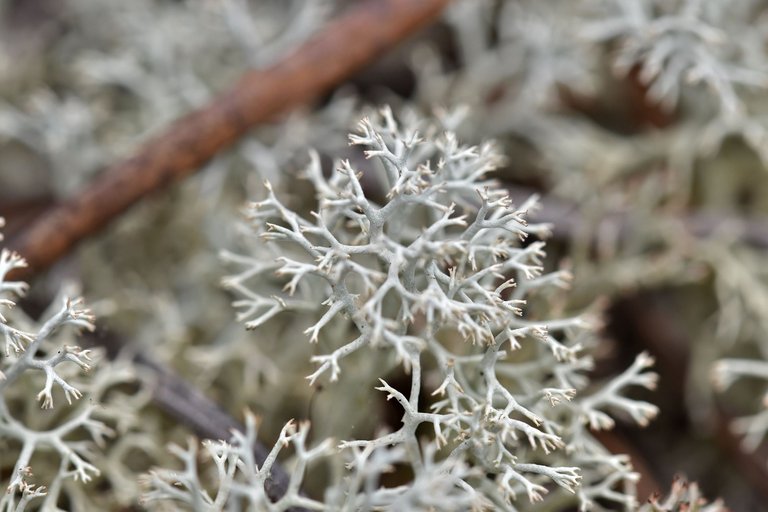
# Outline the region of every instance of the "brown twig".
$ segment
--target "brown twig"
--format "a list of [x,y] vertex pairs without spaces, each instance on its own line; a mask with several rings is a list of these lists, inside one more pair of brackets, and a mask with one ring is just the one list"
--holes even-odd
[[311,101],[340,83],[358,70],[420,28],[436,18],[448,0],[367,0],[356,5],[289,56],[267,69],[249,72],[230,90],[220,95],[207,105],[179,119],[165,131],[142,146],[134,156],[107,169],[81,193],[46,213],[9,245],[26,258],[30,267],[18,277],[26,277],[51,265],[81,240],[98,231],[143,197],[191,174],[215,155],[233,144],[252,127],[296,106]]

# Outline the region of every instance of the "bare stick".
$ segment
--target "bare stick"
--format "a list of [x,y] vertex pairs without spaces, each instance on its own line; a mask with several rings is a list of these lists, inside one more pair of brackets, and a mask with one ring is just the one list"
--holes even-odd
[[26,277],[48,267],[69,251],[81,240],[98,231],[145,196],[193,173],[214,156],[234,143],[256,124],[272,119],[295,106],[309,102],[334,87],[436,17],[449,0],[367,0],[357,4],[286,58],[269,68],[248,73],[230,90],[223,93],[208,104],[174,122],[166,130],[143,145],[134,156],[107,169],[79,194],[44,214],[9,245],[26,258],[30,267],[17,277]]

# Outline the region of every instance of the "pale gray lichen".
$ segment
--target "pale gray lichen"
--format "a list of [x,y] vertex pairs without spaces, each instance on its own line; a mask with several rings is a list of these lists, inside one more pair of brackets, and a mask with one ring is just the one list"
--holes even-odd
[[[329,178],[324,175],[318,156],[313,154],[306,175],[317,191],[317,209],[306,217],[290,209],[273,186],[266,182],[266,198],[247,207],[251,227],[261,241],[247,257],[224,252],[224,259],[243,270],[223,282],[240,297],[235,303],[247,328],[257,329],[285,311],[296,311],[315,321],[305,330],[310,342],[333,347],[328,353],[311,356],[318,368],[307,378],[311,385],[324,378],[355,387],[354,372],[347,378],[346,360],[354,354],[373,361],[383,377],[394,362],[410,374],[410,390],[397,390],[381,378],[379,389],[403,408],[402,428],[367,439],[341,441],[338,454],[331,457],[324,442],[310,453],[346,460],[347,471],[327,487],[324,500],[303,504],[317,510],[364,510],[386,508],[416,510],[517,509],[519,493],[534,502],[557,487],[571,494],[584,510],[594,507],[597,499],[635,506],[633,485],[637,478],[626,457],[610,454],[589,431],[614,426],[609,412],[624,413],[643,426],[658,412],[652,404],[620,396],[627,386],[655,387],[656,375],[647,371],[653,360],[643,353],[625,373],[601,388],[586,391],[591,347],[595,342],[588,315],[549,319],[540,304],[527,304],[548,289],[567,287],[567,271],[543,272],[544,242],[528,238],[546,236],[549,226],[527,223],[526,214],[537,202],[535,197],[516,208],[498,183],[486,176],[504,160],[491,143],[466,147],[437,120],[423,120],[406,111],[399,122],[387,107],[359,124],[359,132],[350,136],[350,144],[363,147],[370,162],[362,173],[348,161],[340,161]],[[206,448],[219,469],[210,497],[190,463],[197,448],[175,449],[187,468],[183,474],[158,470],[147,479],[150,501],[173,500],[199,510],[215,509],[213,503],[241,503],[242,493],[232,490],[232,480],[255,487],[261,497],[263,485],[249,476],[265,471],[249,458],[249,446],[236,440],[225,451],[241,460],[223,468],[222,454]],[[380,487],[380,476],[396,466],[411,468],[413,480],[393,488]],[[300,499],[296,485],[275,505],[248,498],[249,510],[279,509]],[[290,438],[298,454],[307,452],[302,439]],[[426,405],[420,395],[425,387],[435,398]]]
[[[27,290],[26,283],[8,280],[9,272],[26,266],[25,260],[16,253],[3,248],[0,254],[0,305],[4,310],[0,315],[0,330],[4,341],[0,363],[0,442],[3,446],[2,461],[4,465],[14,460],[11,473],[2,480],[4,491],[0,497],[0,510],[20,512],[37,499],[42,497],[42,509],[56,510],[59,497],[71,481],[88,482],[100,474],[100,470],[93,462],[96,457],[93,444],[103,448],[106,438],[114,434],[108,422],[121,414],[99,403],[108,388],[133,378],[129,367],[118,365],[96,373],[87,384],[72,384],[78,373],[90,370],[92,365],[91,350],[65,344],[57,334],[68,326],[92,331],[94,318],[89,310],[83,307],[82,300],[63,297],[43,316],[49,318],[39,326],[19,310],[9,311],[15,304],[15,300]],[[33,411],[30,402],[37,401],[42,409],[53,409],[59,390],[72,409],[66,414],[44,413]],[[58,465],[49,455],[39,456],[48,453],[58,454]],[[70,496],[69,503],[74,506],[80,501]],[[89,399],[80,400],[85,394]]]

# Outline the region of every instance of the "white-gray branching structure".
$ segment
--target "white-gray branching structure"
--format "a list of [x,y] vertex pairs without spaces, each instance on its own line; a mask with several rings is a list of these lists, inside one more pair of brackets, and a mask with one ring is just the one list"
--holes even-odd
[[[224,254],[225,259],[244,268],[240,274],[226,278],[225,284],[239,295],[240,318],[253,330],[285,311],[299,311],[315,322],[305,330],[310,342],[332,347],[328,353],[311,357],[318,367],[308,378],[310,384],[325,379],[356,387],[353,360],[375,361],[382,378],[397,363],[410,375],[410,389],[398,390],[381,378],[378,389],[402,408],[402,426],[394,432],[381,432],[371,439],[343,440],[334,456],[346,460],[346,471],[328,485],[322,502],[301,497],[298,483],[310,459],[332,452],[328,440],[311,450],[304,445],[306,427],[287,426],[276,446],[293,445],[300,464],[288,493],[275,504],[268,501],[262,487],[273,457],[260,468],[250,456],[250,445],[238,433],[230,444],[205,445],[218,471],[213,493],[197,475],[195,448],[176,451],[187,467],[183,473],[159,470],[148,477],[147,505],[171,499],[201,510],[231,509],[283,510],[296,505],[319,510],[514,510],[525,503],[543,500],[548,492],[559,489],[560,499],[577,500],[584,510],[607,501],[634,507],[633,484],[637,478],[626,457],[609,453],[589,431],[613,426],[612,411],[646,424],[658,411],[651,404],[620,396],[630,386],[653,388],[657,375],[647,371],[653,360],[644,354],[625,373],[606,385],[586,391],[594,337],[586,317],[547,318],[546,293],[568,285],[567,271],[543,272],[545,225],[528,224],[525,214],[536,205],[536,197],[515,207],[499,184],[486,176],[504,161],[491,143],[472,148],[459,143],[450,128],[459,118],[446,114],[428,122],[406,113],[400,123],[388,108],[362,121],[349,143],[364,148],[363,172],[345,160],[326,178],[319,157],[313,154],[306,173],[317,193],[317,210],[305,216],[293,211],[268,182],[265,199],[248,206],[248,218],[260,242],[251,256]],[[414,476],[409,484],[381,488],[381,476],[397,467],[408,467]],[[272,288],[276,282],[285,286],[282,292]]]
[[[329,453],[332,443],[328,440],[311,449],[306,449],[305,444],[309,431],[309,423],[295,424],[291,421],[283,428],[277,441],[264,461],[259,465],[253,456],[253,447],[258,441],[258,419],[250,413],[246,413],[246,428],[244,433],[234,432],[230,442],[218,441],[205,441],[204,448],[207,456],[213,460],[218,487],[212,496],[199,478],[197,441],[190,439],[187,450],[173,444],[170,449],[184,464],[184,470],[155,469],[143,477],[144,485],[151,489],[141,499],[147,506],[160,508],[171,500],[175,502],[167,510],[175,510],[178,502],[185,503],[193,510],[241,510],[238,506],[241,501],[250,504],[249,510],[284,510],[294,507],[302,507],[311,509],[322,508],[320,503],[300,495],[300,486],[309,462]],[[292,472],[288,490],[280,500],[273,504],[264,487],[281,450],[290,444],[294,447],[298,461]]]
[[[15,305],[14,300],[27,290],[26,283],[8,280],[7,276],[12,270],[26,266],[25,260],[16,253],[3,248],[0,254],[0,340],[2,351],[0,358],[0,459],[4,468],[13,467],[11,474],[2,474],[3,491],[0,495],[0,510],[7,512],[21,512],[31,503],[46,510],[56,510],[59,497],[73,481],[87,482],[101,473],[94,463],[93,442],[102,447],[105,437],[114,433],[107,424],[94,416],[104,416],[107,409],[96,404],[101,394],[112,384],[128,379],[127,371],[99,372],[82,388],[71,383],[79,371],[88,371],[91,366],[90,350],[62,343],[56,333],[66,326],[93,330],[93,317],[88,309],[83,308],[82,300],[65,297],[55,303],[40,327],[18,310],[10,311]],[[60,390],[69,405],[83,396],[84,388],[89,397],[64,416],[38,410],[54,408],[54,394]],[[50,452],[58,454],[59,464],[51,468],[52,459]],[[69,497],[70,506],[77,507],[78,500]],[[35,463],[36,455],[43,453],[42,458]]]
[[[712,372],[715,385],[719,390],[723,391],[731,387],[736,381],[750,379],[760,381],[763,386],[768,382],[768,362],[749,359],[722,359],[717,362]],[[756,451],[768,434],[768,392],[764,392],[760,401],[760,410],[752,414],[741,417],[735,420],[732,425],[732,429],[739,434],[744,436],[742,445],[746,451]]]

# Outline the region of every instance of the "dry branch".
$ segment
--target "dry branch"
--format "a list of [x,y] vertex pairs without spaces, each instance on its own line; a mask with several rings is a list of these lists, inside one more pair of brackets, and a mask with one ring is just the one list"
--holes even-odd
[[223,93],[207,105],[176,121],[163,132],[143,145],[134,156],[107,169],[81,193],[44,214],[10,245],[27,259],[30,268],[17,277],[26,277],[53,264],[81,240],[98,231],[150,192],[162,189],[194,172],[218,153],[234,143],[256,124],[269,120],[298,105],[307,103],[328,91],[436,17],[449,0],[367,0],[356,5],[286,58],[267,69],[248,72],[231,90]]

